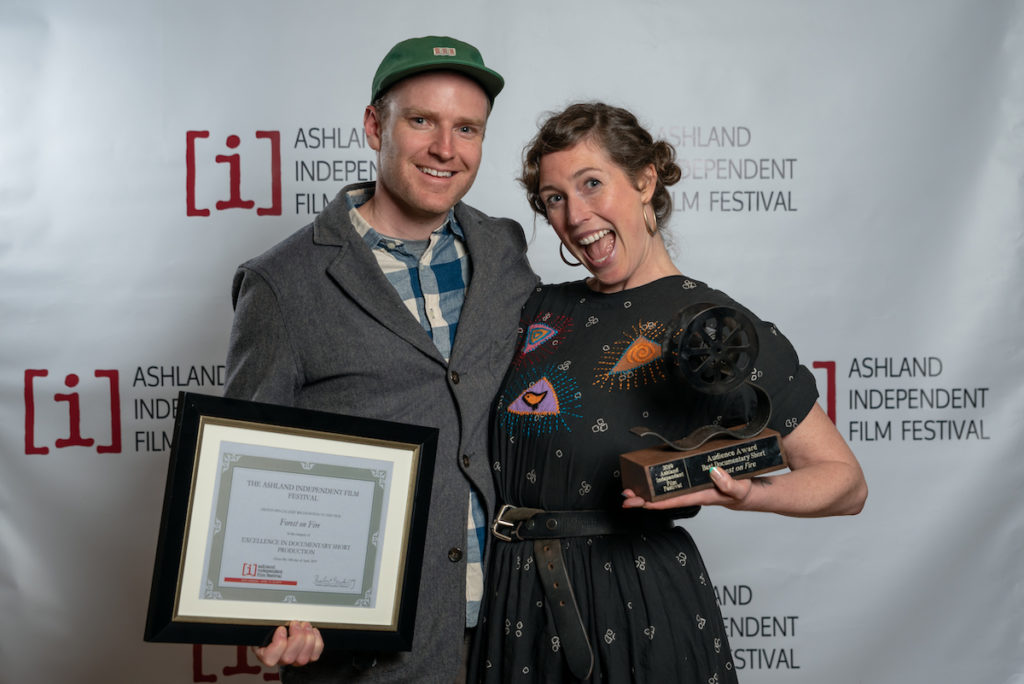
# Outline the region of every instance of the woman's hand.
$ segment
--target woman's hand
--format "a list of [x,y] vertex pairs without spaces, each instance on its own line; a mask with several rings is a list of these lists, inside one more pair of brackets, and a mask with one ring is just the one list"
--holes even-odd
[[809,413],[793,431],[781,439],[790,471],[779,475],[737,480],[718,467],[711,473],[714,487],[653,503],[639,498],[630,490],[625,490],[623,508],[665,509],[703,505],[718,505],[733,509],[770,512],[797,517],[818,517],[836,515],[854,515],[861,511],[867,496],[867,485],[859,463],[834,425],[819,405],[815,404]]
[[262,664],[267,667],[274,667],[280,665],[291,665],[302,666],[314,661],[318,660],[324,648],[324,644],[319,630],[307,622],[292,621],[287,628],[283,625],[276,628],[271,641],[266,647],[252,647],[253,653]]
[[750,493],[752,487],[768,484],[769,480],[764,478],[736,480],[721,468],[711,468],[710,474],[714,487],[654,502],[649,502],[638,496],[630,488],[623,491],[624,501],[623,508],[646,508],[652,510],[659,510],[697,506],[716,505],[734,509],[740,508]]

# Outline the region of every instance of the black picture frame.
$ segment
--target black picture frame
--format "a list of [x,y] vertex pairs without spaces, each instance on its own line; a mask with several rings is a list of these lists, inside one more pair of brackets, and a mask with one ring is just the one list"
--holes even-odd
[[[362,650],[407,651],[411,649],[438,437],[437,428],[184,392],[179,393],[144,639],[153,642],[252,645],[265,644],[276,626],[292,620],[310,621],[320,629],[326,645]],[[349,574],[325,576],[307,569],[323,565]],[[275,530],[262,523],[279,519]],[[352,539],[355,544],[341,544],[339,538]]]

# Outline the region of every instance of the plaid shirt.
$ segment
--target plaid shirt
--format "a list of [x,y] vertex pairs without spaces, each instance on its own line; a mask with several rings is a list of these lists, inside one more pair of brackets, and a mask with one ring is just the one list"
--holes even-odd
[[[402,240],[381,235],[370,226],[356,209],[373,195],[371,190],[355,190],[346,195],[351,223],[372,251],[382,271],[398,293],[406,307],[429,335],[445,360],[449,359],[471,270],[462,230],[451,209],[446,221],[424,241]],[[471,488],[467,534],[466,626],[476,626],[483,590],[482,552],[486,531],[486,516],[475,492]]]

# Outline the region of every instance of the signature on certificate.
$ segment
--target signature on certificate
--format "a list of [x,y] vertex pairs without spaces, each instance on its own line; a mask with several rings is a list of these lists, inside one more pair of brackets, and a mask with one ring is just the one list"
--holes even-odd
[[314,576],[313,585],[319,587],[323,587],[336,588],[346,590],[353,590],[356,586],[356,580],[352,578],[342,578],[335,576],[322,576],[318,574]]

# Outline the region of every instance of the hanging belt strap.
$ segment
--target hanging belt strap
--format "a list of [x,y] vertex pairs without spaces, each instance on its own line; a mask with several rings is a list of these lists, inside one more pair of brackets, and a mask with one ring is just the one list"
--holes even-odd
[[562,543],[560,539],[536,539],[534,543],[534,551],[537,567],[554,624],[569,670],[579,679],[587,679],[592,671],[594,657],[565,566],[562,551]]
[[546,511],[539,509],[512,506],[505,504],[490,527],[495,537],[505,542],[533,540],[535,557],[543,589],[566,662],[573,675],[580,679],[587,679],[592,672],[594,657],[578,607],[564,561],[561,539],[567,537],[636,533],[646,530],[667,530],[673,526],[672,518],[643,511]]

